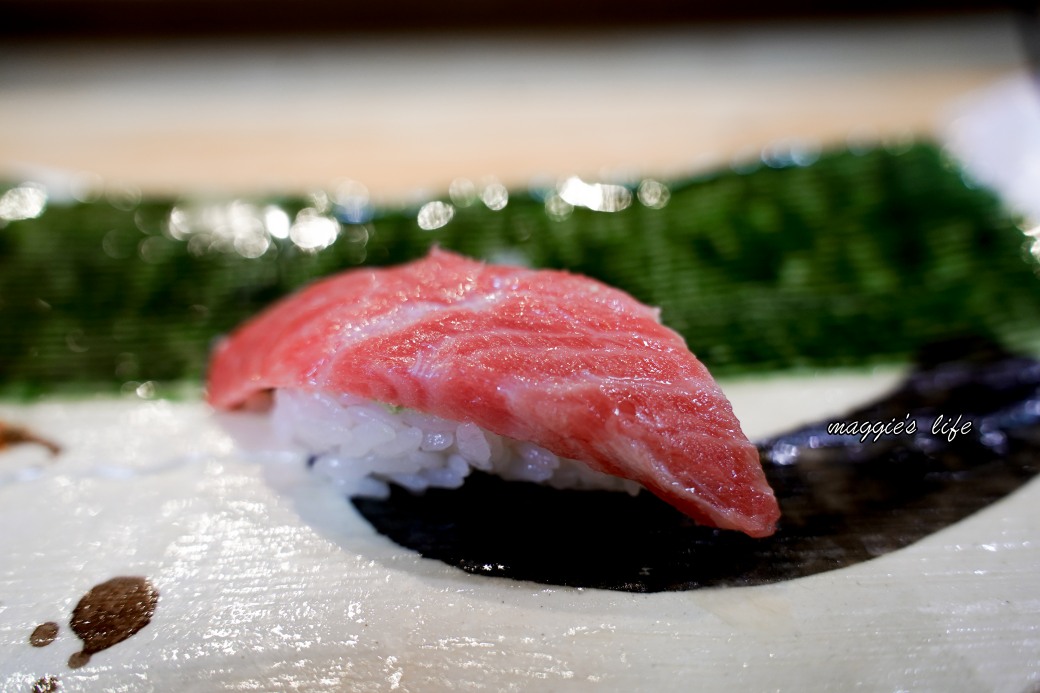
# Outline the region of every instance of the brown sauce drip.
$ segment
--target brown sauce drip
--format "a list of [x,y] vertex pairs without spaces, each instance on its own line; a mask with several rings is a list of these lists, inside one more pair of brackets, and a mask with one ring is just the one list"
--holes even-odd
[[45,676],[35,681],[31,690],[33,693],[54,693],[59,690],[59,679],[55,676]]
[[83,649],[70,657],[68,664],[70,668],[78,668],[88,663],[92,655],[127,639],[149,624],[158,603],[159,592],[145,577],[117,577],[95,586],[81,598],[73,611],[70,621],[71,628],[84,644]]
[[46,622],[37,626],[33,631],[29,639],[31,645],[35,647],[43,647],[52,643],[57,637],[59,630],[59,625],[54,622]]
[[13,445],[31,443],[40,445],[49,450],[52,455],[56,455],[61,452],[60,446],[49,440],[33,433],[24,427],[8,424],[0,420],[0,450]]

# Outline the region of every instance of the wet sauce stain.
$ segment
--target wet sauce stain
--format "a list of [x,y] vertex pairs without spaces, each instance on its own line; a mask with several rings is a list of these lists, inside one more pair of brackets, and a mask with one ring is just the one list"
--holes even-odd
[[18,444],[37,444],[46,448],[53,455],[58,455],[61,451],[60,446],[53,442],[34,433],[23,427],[10,424],[0,421],[0,451],[8,447]]
[[60,685],[57,677],[53,676],[45,676],[36,681],[31,689],[32,693],[54,693],[59,690]]
[[71,628],[84,644],[82,650],[72,655],[67,665],[73,669],[81,667],[88,663],[93,655],[125,640],[138,632],[149,623],[157,606],[159,594],[155,587],[146,578],[121,576],[96,585],[81,598],[73,611],[70,621]]
[[46,622],[39,625],[34,629],[29,638],[30,644],[34,647],[44,647],[52,643],[57,637],[59,630],[59,625],[54,622]]

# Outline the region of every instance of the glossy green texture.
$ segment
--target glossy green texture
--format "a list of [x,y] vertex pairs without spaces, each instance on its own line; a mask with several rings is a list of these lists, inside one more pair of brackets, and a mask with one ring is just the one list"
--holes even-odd
[[[420,257],[433,243],[480,258],[523,258],[534,266],[564,268],[604,280],[661,309],[664,322],[679,331],[716,375],[797,367],[845,366],[904,359],[927,342],[964,333],[989,335],[1014,348],[1034,348],[1040,334],[1040,283],[1023,234],[991,194],[969,187],[935,147],[921,143],[903,151],[829,152],[810,165],[720,172],[670,185],[670,201],[659,210],[636,201],[619,212],[599,212],[577,207],[561,221],[546,214],[546,191],[512,192],[507,206],[494,212],[480,202],[455,209],[453,219],[440,229],[422,230],[416,220],[417,208],[379,210],[363,225],[347,225],[343,209],[331,208],[344,222],[337,242],[320,252],[301,251],[290,239],[270,238],[270,248],[257,259],[221,250],[201,251],[170,235],[168,221],[175,200],[147,199],[134,206],[104,202],[49,205],[38,218],[8,222],[0,231],[0,395],[25,396],[56,392],[114,390],[148,380],[163,383],[203,378],[211,341],[274,300],[312,279],[362,263],[385,265]],[[306,200],[271,200],[293,217]]]

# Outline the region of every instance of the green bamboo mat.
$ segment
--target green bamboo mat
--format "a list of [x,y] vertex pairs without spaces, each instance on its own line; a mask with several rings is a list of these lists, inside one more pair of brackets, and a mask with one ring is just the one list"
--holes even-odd
[[[730,375],[781,369],[850,366],[904,360],[928,342],[966,334],[988,336],[1019,350],[1040,344],[1040,284],[1022,232],[992,194],[972,187],[935,146],[922,142],[895,152],[884,148],[830,151],[804,167],[790,160],[726,170],[681,181],[607,189],[606,200],[620,211],[604,212],[566,204],[556,188],[509,191],[508,204],[495,211],[479,200],[440,198],[454,213],[445,225],[427,230],[419,226],[420,206],[372,210],[357,199],[289,198],[224,201],[98,199],[91,202],[49,203],[36,218],[7,221],[0,230],[0,396],[17,397],[85,391],[114,391],[148,381],[159,387],[202,379],[212,340],[265,305],[314,278],[362,264],[387,265],[419,257],[433,244],[477,257],[569,269],[625,289],[644,302],[661,307],[664,322],[679,331],[716,375]],[[286,221],[307,216],[306,207],[325,220],[315,228],[338,231],[335,242],[321,250],[302,250],[299,238],[282,238]]]

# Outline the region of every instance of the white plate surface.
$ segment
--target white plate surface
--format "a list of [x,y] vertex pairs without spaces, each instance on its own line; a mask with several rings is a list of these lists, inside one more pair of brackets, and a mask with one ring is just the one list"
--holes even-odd
[[[66,451],[52,460],[41,447],[23,446],[0,455],[0,690],[29,692],[40,677],[56,676],[63,691],[701,690],[1028,691],[1040,681],[1040,484],[1036,481],[991,507],[903,550],[849,568],[773,585],[649,594],[563,588],[470,575],[403,550],[375,533],[347,502],[309,481],[297,462],[272,454],[262,460],[241,454],[203,403],[121,399],[0,407],[0,420],[24,424],[60,440]],[[735,383],[727,387],[751,435],[756,436],[871,398],[894,382],[897,373]],[[66,662],[82,646],[67,624],[75,603],[91,586],[118,575],[146,575],[161,593],[151,624],[74,671]],[[62,625],[55,643],[33,648],[28,639],[35,626],[50,620]],[[801,393],[785,407],[774,406],[784,391]]]

